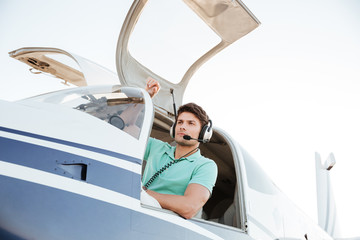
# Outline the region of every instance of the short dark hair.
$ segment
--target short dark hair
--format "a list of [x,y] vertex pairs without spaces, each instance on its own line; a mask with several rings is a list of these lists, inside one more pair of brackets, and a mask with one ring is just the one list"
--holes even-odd
[[[189,112],[194,114],[200,121],[202,127],[209,123],[209,118],[207,114],[203,108],[198,105],[194,103],[187,103],[187,104],[180,106],[177,113],[177,118],[181,113],[185,112]],[[177,119],[176,120],[177,122]]]

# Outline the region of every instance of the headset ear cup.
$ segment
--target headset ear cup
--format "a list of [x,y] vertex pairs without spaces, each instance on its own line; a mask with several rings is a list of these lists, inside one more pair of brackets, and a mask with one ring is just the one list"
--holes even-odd
[[203,139],[204,143],[209,142],[212,136],[213,130],[212,132],[212,128],[208,127],[207,127],[205,132],[204,133]]
[[212,130],[212,123],[210,119],[208,124],[203,126],[202,130],[201,130],[199,135],[199,139],[203,140],[204,143],[209,142],[212,136],[213,131]]

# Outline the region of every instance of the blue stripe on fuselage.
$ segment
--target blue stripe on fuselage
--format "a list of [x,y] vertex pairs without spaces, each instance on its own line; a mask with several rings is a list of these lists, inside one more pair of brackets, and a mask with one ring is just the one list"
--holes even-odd
[[[0,137],[0,160],[40,170],[70,178],[79,179],[72,173],[65,170],[72,164],[82,164],[86,165],[86,182],[139,199],[140,185],[140,175],[122,168],[110,165],[93,159],[54,149],[7,138]],[[134,191],[133,189],[138,189],[138,191]]]
[[0,189],[7,194],[0,195],[0,238],[11,232],[13,236],[26,239],[122,239],[167,239],[184,240],[209,239],[209,238],[189,229],[183,227],[141,212],[137,212],[127,208],[84,196],[38,184],[0,175]]
[[36,134],[22,131],[3,127],[0,126],[0,131],[2,131],[16,134],[25,136],[39,139],[48,141],[65,145],[74,147],[99,153],[118,158],[132,162],[138,163],[142,163],[141,159],[135,158],[130,156],[115,152],[103,149],[90,146],[72,142],[64,140],[54,138]]

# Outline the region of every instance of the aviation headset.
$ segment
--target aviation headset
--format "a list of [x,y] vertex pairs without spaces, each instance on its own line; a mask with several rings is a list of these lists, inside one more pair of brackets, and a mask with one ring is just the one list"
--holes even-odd
[[[210,141],[211,138],[213,133],[212,126],[212,122],[209,118],[209,120],[207,124],[203,126],[197,139],[200,142],[206,143]],[[174,122],[170,129],[170,135],[173,139],[175,136],[175,134],[176,122]]]

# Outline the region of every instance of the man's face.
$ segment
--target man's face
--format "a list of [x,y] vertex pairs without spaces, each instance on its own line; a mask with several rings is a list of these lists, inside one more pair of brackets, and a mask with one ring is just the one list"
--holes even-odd
[[199,119],[192,113],[188,112],[182,112],[178,117],[175,130],[175,140],[178,144],[186,146],[190,146],[197,145],[199,141],[195,140],[187,140],[183,139],[183,135],[188,135],[192,138],[198,138],[200,133],[201,127],[201,123]]

